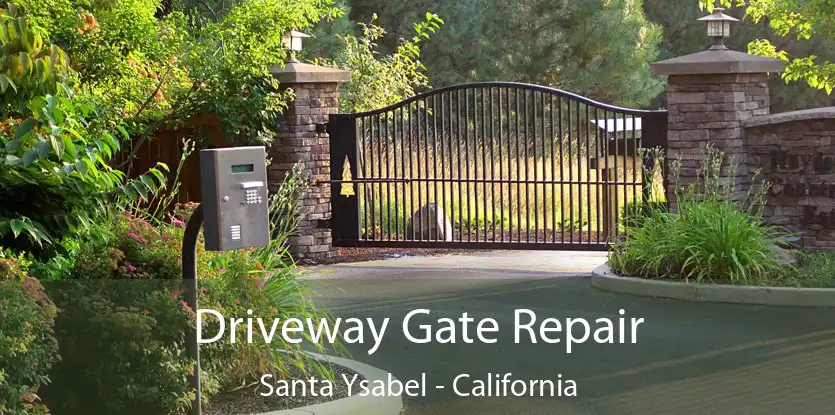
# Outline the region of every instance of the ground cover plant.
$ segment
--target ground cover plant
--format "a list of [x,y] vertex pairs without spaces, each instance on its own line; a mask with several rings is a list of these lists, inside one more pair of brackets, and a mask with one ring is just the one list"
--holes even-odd
[[[188,387],[188,374],[195,369],[185,354],[185,333],[194,320],[194,311],[185,304],[185,291],[181,281],[181,243],[185,221],[197,205],[179,205],[171,219],[157,223],[143,208],[113,213],[111,222],[94,226],[99,239],[78,249],[74,270],[66,279],[47,283],[47,292],[64,312],[56,320],[56,336],[64,358],[52,372],[52,382],[43,394],[45,400],[56,413],[122,413],[126,414],[179,413],[188,408],[195,392]],[[210,308],[230,316],[244,316],[250,308],[255,315],[282,318],[294,317],[319,319],[328,315],[311,305],[306,287],[294,280],[297,275],[286,241],[297,225],[299,193],[307,184],[296,168],[271,200],[270,211],[274,225],[271,243],[267,247],[240,251],[208,252],[198,245],[198,262],[201,308]],[[217,342],[201,346],[202,397],[208,407],[217,393],[254,385],[262,373],[288,374],[294,368],[321,370],[298,346],[277,340],[272,343]],[[211,333],[218,329],[216,321],[210,320],[203,329]],[[245,327],[241,326],[238,337],[246,338]]]

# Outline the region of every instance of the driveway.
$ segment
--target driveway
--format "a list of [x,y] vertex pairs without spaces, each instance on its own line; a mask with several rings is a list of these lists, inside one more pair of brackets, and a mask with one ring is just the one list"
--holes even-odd
[[[389,328],[377,351],[368,355],[369,344],[348,346],[353,358],[389,371],[402,381],[426,377],[427,395],[406,399],[408,415],[478,414],[828,414],[835,405],[835,315],[832,310],[705,304],[628,296],[598,291],[588,286],[589,271],[606,260],[602,253],[502,251],[460,256],[407,258],[311,268],[310,282],[317,293],[316,303],[343,318],[372,318],[376,323],[390,317]],[[530,309],[539,318],[582,318],[593,324],[599,317],[616,321],[622,308],[626,318],[643,318],[635,345],[629,342],[628,331],[625,344],[599,344],[591,340],[575,346],[569,355],[564,341],[557,344],[514,342],[514,322],[516,309]],[[457,319],[465,312],[476,321],[490,317],[498,323],[497,342],[464,344],[461,340],[454,344],[413,344],[402,333],[403,318],[412,310],[427,308],[431,314],[414,317],[409,327],[428,324],[438,328],[437,318]],[[472,380],[508,373],[511,380],[551,380],[564,395],[569,379],[576,383],[576,396],[538,397],[461,397],[452,390],[455,377],[467,373]],[[462,382],[460,388],[469,393],[473,382]],[[469,336],[474,337],[475,324],[471,324]]]

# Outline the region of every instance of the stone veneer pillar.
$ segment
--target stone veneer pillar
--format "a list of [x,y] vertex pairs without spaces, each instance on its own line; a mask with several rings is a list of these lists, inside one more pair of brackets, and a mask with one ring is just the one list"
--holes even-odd
[[[683,185],[694,183],[703,158],[705,148],[709,142],[729,157],[735,157],[739,167],[736,173],[737,196],[743,195],[750,187],[750,175],[745,154],[745,142],[743,122],[755,116],[765,115],[770,112],[769,92],[767,81],[770,73],[784,70],[783,61],[729,50],[707,50],[693,54],[661,61],[650,65],[654,74],[668,76],[667,100],[668,118],[668,142],[667,159],[670,163],[678,157],[683,161],[679,179]],[[666,192],[672,208],[675,208],[674,183],[669,179]]]
[[339,85],[351,79],[348,71],[297,62],[289,62],[284,66],[275,66],[271,71],[283,88],[291,88],[295,94],[295,100],[289,103],[279,123],[277,138],[267,152],[271,160],[267,173],[271,193],[275,191],[296,163],[301,163],[305,172],[314,183],[305,191],[300,204],[302,217],[297,235],[290,238],[290,250],[298,260],[314,260],[330,256],[334,253],[331,242],[331,230],[320,226],[320,221],[331,219],[330,184],[330,151],[328,133],[317,133],[317,124],[326,124],[330,114],[338,112]]

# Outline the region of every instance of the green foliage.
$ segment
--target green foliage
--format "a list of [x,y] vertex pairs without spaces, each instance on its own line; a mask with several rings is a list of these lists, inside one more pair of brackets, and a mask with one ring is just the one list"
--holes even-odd
[[59,360],[58,347],[53,330],[54,320],[58,310],[49,298],[45,295],[43,287],[38,280],[26,275],[15,258],[6,256],[0,251],[0,414],[21,415],[48,414],[49,410],[41,401],[39,394],[42,387],[50,382],[49,372],[53,365]]
[[[197,205],[179,205],[169,223],[154,225],[142,210],[116,215],[114,223],[99,225],[100,241],[82,246],[70,281],[53,282],[49,293],[65,311],[57,321],[58,335],[65,359],[55,370],[53,384],[44,395],[52,408],[73,413],[114,413],[139,414],[183,411],[194,395],[188,388],[187,376],[192,367],[185,355],[185,335],[189,322],[194,322],[194,311],[186,306],[181,277],[180,253],[185,221]],[[296,167],[270,201],[270,215],[273,220],[273,239],[268,247],[241,251],[208,252],[198,243],[198,260],[200,308],[217,310],[228,317],[247,315],[247,309],[264,318],[316,318],[327,316],[311,305],[307,288],[294,280],[297,275],[287,249],[287,236],[295,232],[298,221],[299,196],[308,183]],[[311,362],[298,345],[276,340],[270,345],[256,339],[255,343],[221,341],[201,346],[202,395],[208,405],[213,395],[257,381],[262,373],[287,373],[290,367],[310,367]],[[218,323],[209,317],[203,328],[207,338],[218,330]],[[246,326],[240,326],[237,338],[247,338]],[[285,349],[287,353],[279,355],[277,349]]]
[[35,96],[55,93],[59,82],[67,75],[68,63],[66,55],[60,48],[44,43],[44,29],[15,6],[10,4],[4,9],[0,9],[0,44],[3,50],[0,59],[0,93],[3,97],[0,101],[0,110],[4,113],[10,110],[20,110],[19,106]]
[[[104,213],[108,205],[127,201],[146,200],[165,186],[164,172],[168,167],[160,165],[134,180],[124,181],[124,174],[108,165],[113,155],[120,150],[121,140],[108,133],[94,130],[86,119],[93,114],[94,109],[68,89],[61,87],[57,94],[34,98],[28,103],[27,112],[22,118],[6,118],[0,125],[0,230],[1,245],[27,251],[37,251],[52,247],[69,233],[89,227],[95,217]],[[24,201],[20,195],[28,195]]]
[[147,199],[165,185],[164,173],[166,166],[160,165],[134,180],[126,181],[123,174],[109,166],[113,155],[121,150],[121,140],[127,138],[124,129],[117,127],[123,136],[117,138],[97,122],[98,110],[87,95],[74,93],[63,81],[72,76],[72,71],[62,69],[65,63],[64,52],[54,46],[44,47],[49,40],[32,17],[13,6],[3,12],[4,44],[0,62],[24,67],[22,71],[15,69],[8,73],[8,79],[13,80],[16,90],[10,89],[3,94],[5,104],[0,110],[0,237],[0,245],[21,251],[54,254],[54,249],[66,235],[87,228],[97,216],[104,214],[108,205]]
[[662,82],[651,75],[648,64],[655,59],[662,32],[658,26],[647,21],[642,10],[642,1],[627,0],[568,2],[561,0],[445,0],[429,2],[389,2],[385,4],[369,0],[353,0],[352,4],[352,18],[363,21],[374,11],[380,16],[379,23],[394,35],[380,43],[383,51],[396,50],[397,38],[410,30],[403,22],[414,22],[427,9],[443,17],[446,23],[423,48],[421,61],[428,67],[428,75],[434,85],[443,86],[472,81],[521,81],[548,85],[589,96],[598,100],[630,106],[644,106],[664,88]]
[[421,47],[441,26],[444,22],[436,15],[427,12],[423,20],[413,25],[414,35],[411,39],[401,41],[393,53],[380,58],[376,43],[385,35],[385,29],[374,24],[377,16],[373,15],[370,23],[360,23],[362,36],[346,35],[342,37],[345,43],[343,53],[337,59],[321,62],[328,65],[342,68],[351,71],[351,81],[341,88],[340,108],[344,112],[362,112],[384,107],[396,103],[414,95],[417,89],[429,87],[429,80],[425,73],[426,68],[420,60]]
[[100,1],[72,0],[20,0],[39,12],[55,42],[69,54],[79,75],[81,89],[93,96],[100,107],[103,120],[123,122],[133,138],[146,141],[161,127],[183,125],[195,116],[212,113],[218,115],[224,130],[224,138],[232,142],[270,143],[274,135],[274,121],[289,97],[269,73],[269,67],[284,63],[285,52],[281,45],[281,36],[291,28],[303,29],[320,20],[335,17],[339,11],[331,6],[331,0],[293,0],[263,1],[259,0],[163,2],[159,0]]
[[668,212],[665,208],[649,209],[645,217],[637,221],[626,221],[623,227],[624,237],[613,246],[609,263],[622,274],[657,279],[681,279],[687,281],[728,281],[737,285],[765,280],[781,273],[782,265],[771,250],[782,241],[780,233],[763,222],[760,213],[768,187],[768,183],[761,183],[757,190],[740,197],[735,190],[736,166],[734,161],[725,160],[724,154],[708,146],[698,180],[694,183],[684,186],[679,183],[677,176],[680,169],[680,160],[672,167],[677,190],[675,212]]
[[[721,0],[717,3],[726,7],[746,7],[745,15],[757,23],[765,20],[778,36],[794,38],[800,40],[808,40],[814,37],[835,40],[835,21],[833,21],[833,4],[831,0],[775,0],[767,1],[745,0]],[[749,53],[780,59],[787,63],[783,77],[787,82],[800,80],[804,80],[813,88],[823,90],[830,95],[835,88],[835,62],[828,60],[819,60],[815,54],[804,56],[792,57],[784,50],[780,49],[768,39],[757,39],[748,44]],[[712,12],[714,0],[699,0],[699,7]]]

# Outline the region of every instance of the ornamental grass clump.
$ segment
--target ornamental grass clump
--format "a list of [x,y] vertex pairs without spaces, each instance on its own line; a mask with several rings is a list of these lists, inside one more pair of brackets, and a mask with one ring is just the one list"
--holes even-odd
[[782,232],[764,223],[761,213],[770,184],[762,181],[758,171],[753,174],[751,190],[744,192],[737,191],[736,184],[739,179],[736,161],[709,145],[705,151],[705,156],[694,183],[683,185],[680,180],[681,160],[673,161],[671,170],[676,190],[674,212],[657,205],[647,210],[644,220],[628,222],[622,228],[622,238],[614,244],[610,257],[610,265],[621,274],[652,279],[677,279],[694,282],[723,282],[735,284],[749,284],[768,279],[781,272],[783,265],[776,256],[774,250],[784,240]]

